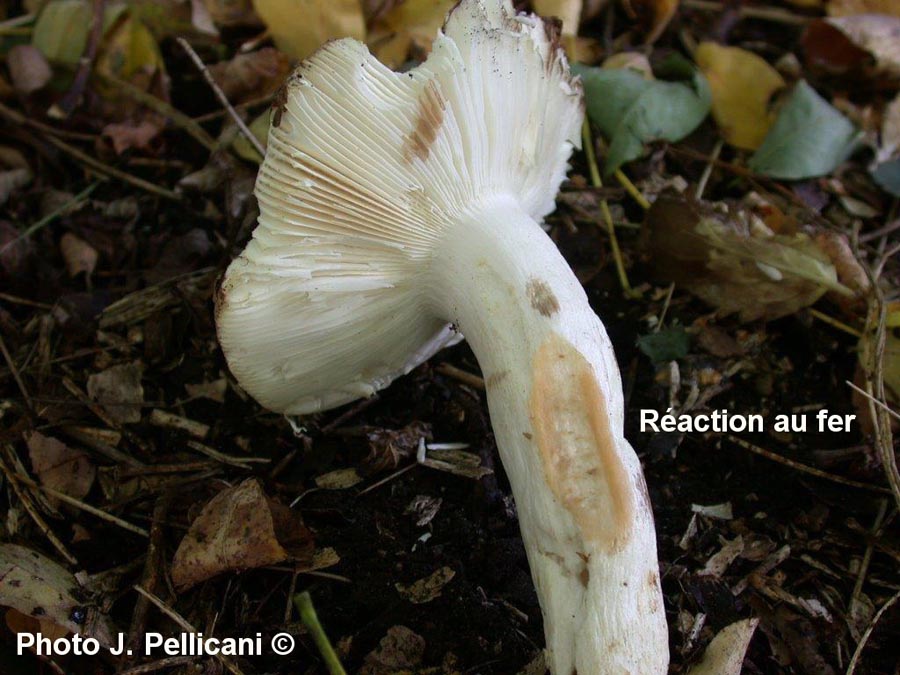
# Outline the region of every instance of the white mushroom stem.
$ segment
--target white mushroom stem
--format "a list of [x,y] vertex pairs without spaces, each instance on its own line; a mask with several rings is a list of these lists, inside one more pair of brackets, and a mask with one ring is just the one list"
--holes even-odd
[[622,386],[612,347],[604,327],[590,307],[585,292],[553,242],[513,197],[499,196],[471,208],[446,233],[427,277],[435,314],[456,323],[477,356],[486,380],[489,410],[501,458],[513,490],[526,549],[544,615],[550,670],[557,675],[622,673],[665,674],[668,662],[667,633],[658,572],[653,518],[638,458],[624,437]]

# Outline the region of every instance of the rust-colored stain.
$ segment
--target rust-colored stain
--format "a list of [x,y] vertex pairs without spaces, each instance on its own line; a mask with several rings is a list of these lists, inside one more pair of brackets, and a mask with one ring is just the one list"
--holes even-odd
[[526,285],[526,292],[532,308],[542,315],[549,318],[554,314],[559,311],[560,307],[558,300],[551,289],[546,282],[536,278],[531,278]]
[[411,163],[415,158],[425,161],[429,155],[431,147],[435,141],[442,125],[444,116],[445,103],[434,81],[429,81],[424,88],[418,102],[418,109],[415,126],[404,143],[403,152],[404,158],[407,163]]
[[547,481],[555,496],[572,515],[581,532],[583,539],[612,552],[622,549],[631,537],[635,506],[629,475],[618,454],[608,421],[605,399],[589,362],[572,344],[553,332],[536,351],[532,367],[532,389],[529,402],[530,416]]

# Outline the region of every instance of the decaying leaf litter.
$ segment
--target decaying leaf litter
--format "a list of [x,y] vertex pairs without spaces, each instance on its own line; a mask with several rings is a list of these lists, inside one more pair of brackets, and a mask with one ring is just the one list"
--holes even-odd
[[[180,632],[173,616],[218,637],[292,632],[300,645],[293,655],[211,663],[240,672],[322,672],[314,642],[292,608],[292,595],[307,589],[338,654],[351,672],[539,672],[540,620],[506,480],[496,460],[477,365],[464,344],[441,354],[373,399],[300,421],[298,429],[258,407],[232,380],[216,345],[211,310],[216,278],[253,229],[255,151],[233,122],[236,114],[264,139],[272,101],[291,64],[334,36],[364,37],[375,54],[394,68],[423,59],[448,7],[441,3],[306,3],[298,13],[279,0],[135,3],[61,0],[18,4],[3,17],[2,142],[0,146],[0,314],[5,534],[0,556],[10,571],[0,584],[8,647],[17,632],[80,630],[104,640],[121,630],[137,645],[144,631]],[[897,279],[898,105],[897,11],[891,2],[718,3],[632,0],[625,2],[536,2],[535,10],[560,16],[570,52],[580,61],[593,128],[547,224],[612,335],[626,385],[628,434],[644,461],[656,517],[674,670],[685,673],[722,629],[750,616],[758,619],[743,672],[894,672],[898,617],[897,478],[891,409],[900,394]],[[850,435],[769,432],[745,437],[639,432],[637,410],[803,414],[823,407],[860,418]],[[62,659],[50,666],[60,672],[128,670],[153,659]],[[191,44],[233,109],[224,110],[178,39]]]

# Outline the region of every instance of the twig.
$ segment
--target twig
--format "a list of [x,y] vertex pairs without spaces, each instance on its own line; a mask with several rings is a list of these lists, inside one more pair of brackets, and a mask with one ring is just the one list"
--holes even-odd
[[445,362],[443,362],[434,368],[437,372],[457,380],[477,389],[485,390],[485,382],[483,378],[477,375],[470,373]]
[[178,37],[177,41],[194,63],[205,79],[222,105],[229,113],[241,132],[254,148],[259,153],[261,157],[265,157],[266,149],[247,126],[228,100],[225,94],[215,81],[210,72],[199,56],[184,38]]
[[879,486],[844,478],[792,460],[772,452],[731,435],[726,435],[727,440],[753,453],[784,465],[806,474],[848,486],[871,491],[891,494],[890,489]]
[[650,202],[644,196],[621,169],[616,169],[614,175],[618,181],[626,191],[643,210],[649,210],[651,206]]
[[[54,305],[34,301],[6,293],[0,292],[0,300],[9,302],[14,304],[18,304],[44,310],[49,310],[53,309]],[[5,246],[3,249],[0,249],[0,254],[5,250]]]
[[45,134],[42,138],[60,150],[85,164],[99,174],[120,180],[140,189],[173,201],[179,202],[183,199],[178,193],[161,187],[141,178],[134,176],[98,160],[87,153],[67,143],[54,135],[51,127],[37,123],[26,116],[0,103],[0,115],[18,125],[31,127]]
[[0,333],[0,350],[3,356],[24,399],[29,410],[33,410],[33,402],[16,365],[12,357],[7,348],[3,339],[2,333]]
[[[635,293],[632,288],[628,279],[608,203],[604,197],[600,201],[601,212],[607,227],[612,251],[620,284],[626,297],[635,297]],[[585,117],[582,128],[582,134],[583,144],[588,162],[592,185],[596,188],[604,187],[602,181],[597,164],[589,122]]]
[[144,537],[149,537],[149,532],[146,530],[121,519],[115,516],[72,497],[64,493],[40,484],[29,478],[19,476],[18,480],[33,489],[38,489],[59,500],[117,526],[123,529]]
[[878,400],[868,392],[859,387],[849,380],[845,380],[845,383],[858,393],[868,399],[868,400],[884,410],[890,415],[899,420],[900,420],[900,413],[895,411],[883,402]]
[[[132,588],[146,598],[164,614],[174,621],[184,631],[190,633],[198,633],[197,629],[195,628],[178,613],[163,602],[159,597],[143,588],[139,585],[134,585]],[[244,675],[240,668],[229,659],[218,653],[214,655],[225,667],[230,672],[234,675]]]
[[858,339],[862,337],[862,333],[848,325],[814,308],[809,308],[808,311],[810,315],[819,320]]
[[90,30],[84,52],[79,60],[77,69],[70,88],[59,101],[52,105],[47,112],[49,117],[57,119],[66,119],[80,103],[87,85],[103,32],[105,0],[93,0]]
[[[862,561],[861,561],[856,581],[851,596],[849,606],[852,613],[854,604],[858,600],[863,588],[874,548],[874,544],[871,538],[866,546]],[[871,530],[872,537],[877,536],[886,515],[888,503],[886,499],[881,499],[875,521]]]
[[117,77],[109,75],[102,75],[102,79],[119,88],[127,95],[144,106],[171,120],[175,125],[183,130],[211,152],[217,149],[217,142],[199,123],[189,116],[183,113],[169,103],[130,83]]
[[[23,506],[25,510],[49,541],[70,565],[78,566],[79,562],[52,531],[47,523],[34,506],[27,492],[23,490],[20,484],[21,477],[13,472],[4,459],[0,458],[0,470],[6,477]],[[12,454],[12,449],[5,445],[5,452]]]
[[710,156],[710,160],[705,167],[700,179],[696,188],[695,195],[697,200],[701,200],[706,187],[706,186],[711,176],[712,171],[714,167],[714,163],[719,157],[724,144],[724,140],[720,138],[716,143]]
[[305,626],[309,629],[331,675],[347,675],[324,630],[319,621],[314,607],[309,592],[304,592],[294,596],[294,603]]
[[101,181],[95,181],[83,190],[68,200],[27,228],[18,236],[14,239],[8,242],[0,249],[0,253],[5,252],[8,248],[29,237],[36,232],[47,226],[57,218],[69,211],[77,209],[86,198],[100,185]]
[[853,675],[867,643],[873,633],[876,626],[882,617],[900,598],[900,592],[898,592],[887,601],[882,606],[875,614],[861,637],[847,668],[846,675]]

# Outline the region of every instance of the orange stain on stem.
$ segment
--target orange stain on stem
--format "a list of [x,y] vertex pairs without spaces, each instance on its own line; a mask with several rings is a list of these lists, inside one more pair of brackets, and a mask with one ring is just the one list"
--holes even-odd
[[584,539],[614,552],[624,547],[631,535],[635,506],[630,477],[618,454],[608,420],[605,399],[590,363],[571,343],[554,332],[540,346],[533,359],[532,388],[529,405],[536,444],[540,452],[547,481],[555,496],[572,515]]

